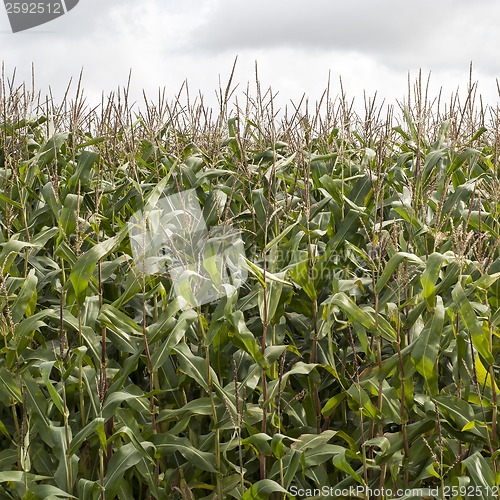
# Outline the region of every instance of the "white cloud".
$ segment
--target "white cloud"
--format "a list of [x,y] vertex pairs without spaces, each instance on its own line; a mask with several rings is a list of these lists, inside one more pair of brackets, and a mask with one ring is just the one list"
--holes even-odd
[[497,103],[495,79],[500,70],[496,49],[500,44],[500,31],[495,28],[500,15],[500,3],[493,0],[450,0],[410,2],[403,3],[397,0],[352,0],[348,2],[329,0],[272,0],[255,0],[251,3],[232,0],[144,0],[137,2],[130,0],[80,0],[79,4],[65,16],[28,32],[11,34],[4,10],[0,16],[0,59],[5,62],[7,75],[16,67],[19,80],[30,80],[31,64],[35,64],[38,85],[44,92],[50,85],[56,95],[62,95],[70,77],[77,78],[83,66],[85,92],[92,102],[99,102],[102,93],[106,94],[127,83],[128,73],[132,70],[132,98],[142,100],[142,87],[154,101],[159,88],[166,87],[167,95],[173,98],[186,78],[194,95],[200,89],[210,104],[216,105],[215,93],[220,74],[224,85],[237,54],[238,62],[235,78],[243,92],[248,81],[254,82],[254,62],[258,62],[263,89],[269,85],[278,92],[280,105],[307,94],[312,102],[319,98],[326,85],[329,71],[332,77],[332,92],[338,92],[338,75],[342,76],[346,93],[361,103],[364,89],[370,95],[377,91],[380,98],[391,100],[405,98],[408,70],[415,77],[420,67],[425,77],[432,70],[431,87],[435,94],[442,85],[445,93],[467,86],[469,63],[474,62],[474,74],[488,102]]
[[401,69],[411,66],[429,65],[447,67],[456,67],[474,59],[497,71],[500,64],[495,56],[500,42],[500,33],[496,27],[500,14],[500,3],[489,0],[474,2],[466,0],[423,0],[403,3],[399,0],[359,0],[351,1],[295,0],[279,1],[255,0],[250,3],[240,3],[238,8],[228,8],[228,2],[220,1],[217,6],[205,20],[203,26],[189,47],[214,52],[254,48],[281,48],[290,47],[323,51],[337,50],[356,51],[372,57],[378,62]]

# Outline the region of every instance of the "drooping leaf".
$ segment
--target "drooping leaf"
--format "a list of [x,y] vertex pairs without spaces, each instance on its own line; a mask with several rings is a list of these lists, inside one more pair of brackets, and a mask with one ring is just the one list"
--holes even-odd
[[291,499],[291,495],[284,488],[274,481],[269,479],[265,479],[259,481],[252,485],[249,489],[244,492],[242,499],[245,500],[265,500],[269,498],[272,494],[276,493],[280,493],[285,494]]
[[437,296],[433,318],[429,326],[424,329],[416,341],[411,354],[411,358],[417,370],[425,379],[430,391],[431,395],[437,395],[438,391],[437,380],[437,365],[439,350],[439,344],[443,328],[445,312],[441,296]]
[[141,459],[141,454],[131,442],[120,447],[113,455],[109,461],[106,474],[104,478],[104,485],[106,493],[106,496],[113,498],[116,494],[119,488],[119,484],[123,479],[123,474],[129,469],[138,463]]
[[82,254],[78,259],[73,268],[69,277],[76,295],[80,303],[83,303],[84,297],[89,283],[98,261],[103,258],[108,254],[123,240],[126,235],[126,227],[118,232],[116,235],[101,242]]

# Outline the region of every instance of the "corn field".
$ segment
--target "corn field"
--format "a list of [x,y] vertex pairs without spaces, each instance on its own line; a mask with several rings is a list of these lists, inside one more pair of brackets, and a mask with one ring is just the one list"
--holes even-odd
[[[0,499],[153,499],[421,498],[497,499],[500,480],[499,392],[500,326],[500,109],[483,105],[470,81],[466,98],[430,98],[421,77],[409,85],[407,96],[398,106],[378,105],[375,99],[365,99],[363,113],[355,113],[342,88],[338,95],[329,87],[315,106],[305,100],[287,109],[276,110],[273,94],[260,88],[238,100],[231,85],[220,89],[218,110],[180,94],[171,102],[162,94],[135,111],[124,88],[93,107],[86,102],[81,86],[58,102],[2,75],[0,95]],[[154,199],[193,189],[208,228],[232,226],[242,234],[248,277],[240,287],[230,286],[217,301],[183,308],[167,268],[146,275],[134,259],[127,223]]]

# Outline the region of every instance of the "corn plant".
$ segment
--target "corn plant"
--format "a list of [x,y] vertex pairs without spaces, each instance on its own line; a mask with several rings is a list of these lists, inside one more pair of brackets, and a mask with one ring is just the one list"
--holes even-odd
[[[135,112],[123,90],[95,109],[87,106],[79,86],[74,100],[55,103],[2,76],[0,114],[0,497],[12,499],[78,498],[84,499],[311,498],[325,491],[335,498],[496,498],[499,481],[498,374],[500,311],[500,240],[499,111],[477,105],[475,86],[470,82],[467,102],[430,100],[420,77],[397,110],[367,99],[364,116],[356,114],[343,92],[332,101],[330,87],[312,112],[308,101],[278,113],[271,92],[247,96],[243,107],[233,98],[231,83],[221,95],[218,117],[198,101],[150,102]],[[184,308],[166,267],[147,274],[134,258],[128,222],[156,199],[193,189],[208,228],[231,226],[242,234],[248,278],[240,287],[228,285],[218,301]]]

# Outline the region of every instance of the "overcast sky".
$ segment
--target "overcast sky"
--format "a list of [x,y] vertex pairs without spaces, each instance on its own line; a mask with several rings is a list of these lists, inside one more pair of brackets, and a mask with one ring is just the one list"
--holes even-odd
[[214,104],[220,75],[223,85],[227,81],[234,59],[238,56],[235,79],[243,92],[248,81],[254,90],[254,67],[257,60],[262,87],[279,93],[280,103],[299,100],[304,92],[314,102],[325,89],[330,71],[333,95],[339,90],[338,79],[342,77],[345,93],[361,103],[364,91],[371,96],[376,90],[381,98],[402,100],[406,94],[408,71],[413,79],[421,68],[425,78],[431,70],[431,90],[434,95],[441,86],[446,96],[458,88],[467,88],[469,64],[473,63],[473,78],[479,82],[479,91],[487,103],[497,105],[496,78],[500,76],[500,28],[500,2],[496,0],[423,0],[408,2],[397,0],[254,0],[245,2],[234,0],[81,0],[74,9],[54,21],[28,31],[12,34],[5,9],[0,4],[0,58],[4,63],[7,76],[17,67],[17,82],[29,81],[32,62],[35,66],[37,88],[45,92],[50,84],[56,95],[61,95],[71,77],[77,78],[82,67],[84,88],[89,101],[99,103],[102,92],[106,94],[125,84],[132,69],[132,97],[140,99],[143,87],[152,100],[163,86],[172,98],[186,79],[193,94],[201,90],[209,103]]

